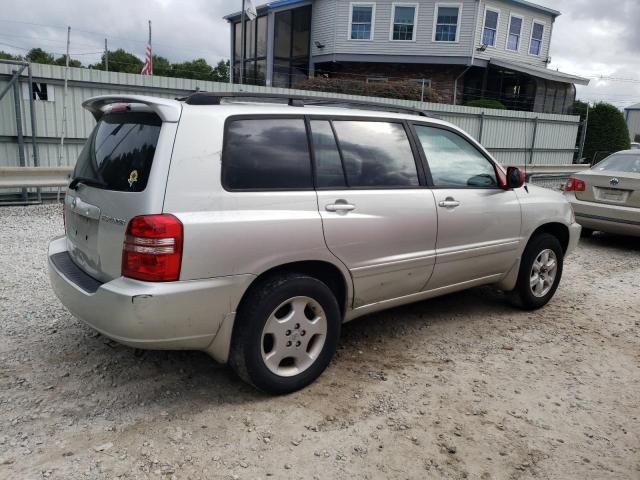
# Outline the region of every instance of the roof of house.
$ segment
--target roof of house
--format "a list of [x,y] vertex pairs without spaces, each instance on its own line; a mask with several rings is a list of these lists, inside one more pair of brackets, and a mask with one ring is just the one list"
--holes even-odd
[[510,3],[538,10],[549,14],[555,17],[560,16],[561,12],[529,1],[525,0],[504,0]]
[[[503,0],[508,3],[537,10],[551,15],[554,17],[561,15],[561,12],[526,0]],[[275,0],[256,7],[258,15],[260,15],[272,9],[305,2],[309,0]],[[227,20],[233,20],[241,15],[241,11],[238,11],[222,17]]]
[[635,104],[625,108],[625,110],[640,110],[640,103],[636,103],[638,104]]
[[590,81],[589,79],[565,73],[559,71],[531,65],[515,61],[508,61],[491,58],[490,64],[524,73],[549,80],[565,83],[570,83],[582,85],[588,85]]

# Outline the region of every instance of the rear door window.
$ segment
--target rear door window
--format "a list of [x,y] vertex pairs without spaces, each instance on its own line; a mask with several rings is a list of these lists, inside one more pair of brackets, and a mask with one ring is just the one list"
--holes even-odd
[[117,191],[142,192],[146,187],[152,166],[162,122],[156,114],[144,112],[109,113],[101,118],[86,143],[77,161],[73,176],[93,181],[90,186]]
[[312,172],[308,140],[304,119],[280,118],[265,118],[263,119],[240,119],[228,121],[222,158],[222,182],[224,187],[230,190],[296,190],[313,189]]
[[415,160],[407,134],[402,123],[378,121],[352,121],[334,120],[333,123],[343,159],[348,186],[359,188],[379,188],[412,187],[420,185]]
[[339,188],[346,187],[347,185],[340,154],[330,122],[326,120],[313,120],[310,122],[316,170],[316,183],[318,188]]

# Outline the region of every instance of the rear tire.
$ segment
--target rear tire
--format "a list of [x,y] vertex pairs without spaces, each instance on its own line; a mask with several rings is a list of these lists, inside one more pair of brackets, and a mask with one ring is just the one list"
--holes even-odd
[[583,238],[587,238],[592,236],[594,232],[594,230],[583,227],[582,228],[581,233],[581,237]]
[[327,367],[337,348],[342,318],[337,300],[327,285],[314,277],[296,273],[286,273],[267,278],[254,285],[242,300],[235,323],[229,360],[230,366],[242,379],[263,391],[273,394],[286,394],[303,388],[318,378]]
[[523,253],[516,287],[513,292],[517,305],[526,310],[533,310],[541,308],[549,302],[555,293],[562,277],[564,252],[558,239],[551,234],[543,233],[532,238]]

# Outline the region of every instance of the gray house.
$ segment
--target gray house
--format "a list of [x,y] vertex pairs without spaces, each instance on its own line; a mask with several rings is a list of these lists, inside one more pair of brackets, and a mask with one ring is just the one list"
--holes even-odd
[[[575,99],[575,84],[588,85],[588,79],[547,69],[554,22],[561,12],[523,0],[361,0],[277,0],[258,7],[258,19],[247,21],[243,78],[245,83],[294,88],[300,81],[315,75],[375,82],[414,79],[432,87],[445,101],[459,104],[472,99],[485,98],[498,99],[512,109],[554,113],[569,113]],[[224,17],[231,25],[232,81],[239,82],[242,65],[240,11]]]

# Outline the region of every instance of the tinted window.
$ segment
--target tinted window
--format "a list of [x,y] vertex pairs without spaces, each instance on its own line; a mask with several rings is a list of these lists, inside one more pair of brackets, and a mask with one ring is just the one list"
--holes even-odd
[[359,121],[335,121],[334,125],[342,153],[349,186],[354,187],[376,187],[415,186],[419,184],[415,162],[408,138],[403,125],[398,123]]
[[276,14],[275,24],[275,57],[290,57],[291,53],[291,22],[292,16],[291,11],[288,11]]
[[614,154],[596,165],[592,168],[597,171],[610,171],[617,172],[640,173],[640,154]]
[[161,119],[153,113],[117,113],[106,115],[99,121],[83,149],[77,161],[73,176],[95,180],[97,184],[102,184],[105,189],[111,190],[137,192],[143,191],[146,187],[152,165],[161,126]]
[[311,121],[312,140],[315,158],[317,185],[319,187],[345,187],[346,183],[340,155],[334,135],[329,121],[317,120],[319,121]]
[[491,162],[484,157],[476,148],[465,139],[455,133],[443,129],[420,126],[416,126],[417,134],[426,156],[433,182],[435,186],[463,187],[498,187],[495,169]]
[[251,119],[249,120],[233,120],[228,122],[222,161],[222,180],[225,187],[232,189],[312,189],[311,163],[308,148],[308,142],[304,119]]

